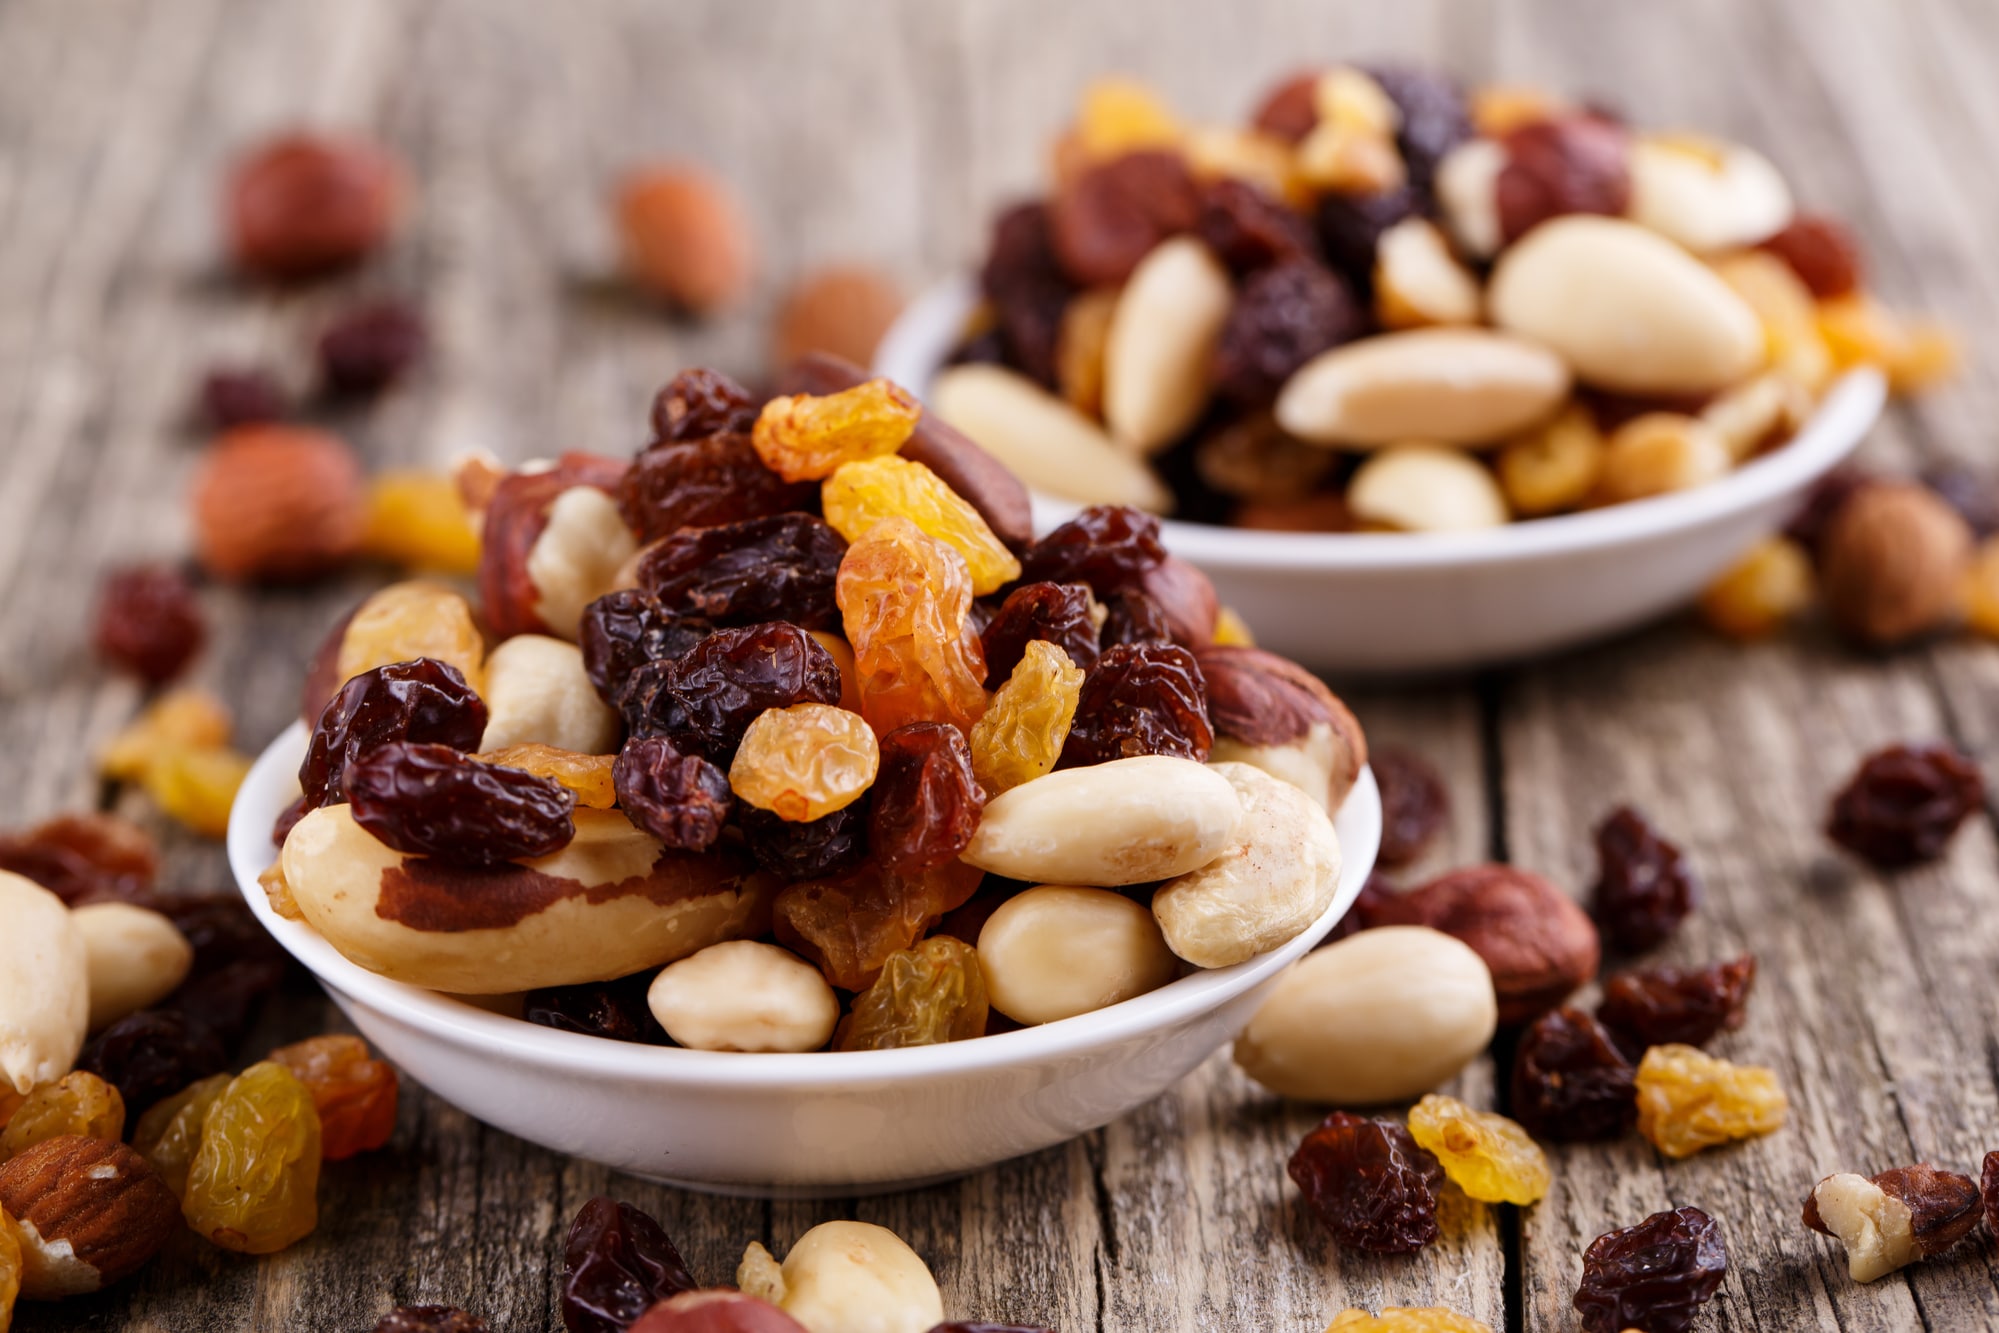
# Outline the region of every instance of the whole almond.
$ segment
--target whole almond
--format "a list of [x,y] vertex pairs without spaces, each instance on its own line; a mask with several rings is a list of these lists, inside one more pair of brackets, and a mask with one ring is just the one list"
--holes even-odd
[[811,352],[828,353],[865,366],[872,360],[877,345],[903,308],[903,295],[892,279],[875,270],[860,266],[832,266],[804,275],[786,296],[778,312],[773,337],[772,364],[782,367]]
[[654,294],[695,314],[707,314],[738,302],[746,293],[752,277],[753,253],[746,219],[737,200],[723,182],[699,168],[675,166],[637,170],[623,181],[615,204],[625,264],[633,277]]
[[24,1257],[20,1294],[32,1300],[52,1300],[95,1292],[128,1276],[148,1261],[181,1226],[181,1206],[155,1168],[133,1149],[121,1143],[76,1136],[65,1136],[43,1141],[0,1164],[0,1207],[13,1219]]
[[195,477],[191,495],[197,556],[208,571],[221,579],[286,581],[306,579],[335,569],[356,555],[365,527],[366,511],[362,470],[354,454],[340,438],[322,431],[293,425],[268,424],[242,427],[222,435],[208,451]]

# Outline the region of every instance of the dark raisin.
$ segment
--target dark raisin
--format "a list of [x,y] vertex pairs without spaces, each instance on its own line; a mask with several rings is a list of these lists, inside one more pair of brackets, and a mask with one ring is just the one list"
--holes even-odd
[[1268,407],[1285,381],[1313,356],[1361,334],[1366,322],[1345,283],[1332,270],[1312,259],[1296,259],[1264,269],[1246,279],[1237,293],[1214,349],[1211,376],[1218,392],[1244,407]]
[[1437,166],[1452,149],[1473,137],[1474,130],[1464,92],[1455,80],[1435,71],[1417,68],[1376,66],[1365,69],[1395,104],[1402,115],[1396,141],[1412,183],[1427,195],[1432,186]]
[[733,804],[728,777],[711,762],[696,755],[683,754],[665,737],[636,737],[625,742],[612,768],[618,806],[633,822],[671,849],[704,852],[719,839]]
[[1909,746],[1896,744],[1867,756],[1847,784],[1834,798],[1826,831],[1831,840],[1880,869],[1896,869],[1938,859],[1961,823],[1984,804],[1984,782],[1974,761],[1948,745]]
[[809,514],[788,513],[706,528],[683,529],[648,548],[638,564],[638,583],[670,614],[700,616],[716,624],[739,625],[782,619],[812,630],[837,626],[841,617],[835,601],[835,579],[848,542],[826,522]]
[[1842,464],[1823,475],[1806,493],[1804,501],[1785,529],[1785,535],[1800,543],[1817,562],[1825,534],[1830,528],[1833,519],[1848,499],[1865,487],[1879,482],[1879,478],[1856,465]]
[[1606,980],[1598,1015],[1602,1022],[1641,1047],[1672,1043],[1701,1046],[1720,1033],[1740,1028],[1745,1016],[1745,1006],[1757,972],[1754,956],[1745,955],[1703,968],[1662,967],[1618,974]]
[[1070,734],[1057,767],[1072,768],[1143,755],[1161,754],[1204,761],[1212,747],[1213,733],[1207,707],[1204,677],[1193,654],[1177,644],[1118,645],[1107,650],[1084,680]]
[[1995,1234],[1999,1234],[1999,1150],[1987,1152],[1981,1164],[1980,1193],[1987,1225]]
[[1521,1034],[1511,1075],[1511,1113],[1534,1137],[1560,1141],[1616,1140],[1636,1125],[1635,1069],[1608,1029],[1592,1016],[1578,1009],[1565,1007],[1543,1014]]
[[1021,583],[1085,583],[1100,597],[1119,588],[1140,585],[1148,572],[1166,558],[1156,517],[1125,506],[1092,506],[1059,526],[1035,544],[1024,557]]
[[1101,646],[1107,648],[1118,645],[1165,644],[1175,642],[1175,636],[1164,610],[1158,601],[1146,592],[1133,588],[1115,590],[1104,599],[1106,617],[1100,633]]
[[147,1108],[195,1082],[226,1069],[229,1055],[217,1033],[172,1009],[148,1009],[123,1017],[92,1037],[77,1059],[75,1067],[95,1074],[117,1088],[125,1104],[128,1123],[134,1123]]
[[759,410],[753,394],[729,377],[712,369],[694,368],[681,371],[656,394],[650,413],[655,443],[695,440],[722,434],[746,434],[752,429]]
[[1445,1177],[1437,1158],[1415,1143],[1406,1127],[1398,1122],[1335,1111],[1306,1136],[1289,1160],[1288,1172],[1316,1216],[1342,1246],[1377,1253],[1413,1253],[1438,1237],[1437,1196]]
[[1627,135],[1619,126],[1592,116],[1580,115],[1528,123],[1505,134],[1506,160],[1495,182],[1495,197],[1503,242],[1509,245],[1539,223],[1554,217],[1573,214],[1624,215],[1630,200]]
[[1309,494],[1334,475],[1342,463],[1339,452],[1305,443],[1282,431],[1271,412],[1262,410],[1228,422],[1201,436],[1193,448],[1193,465],[1200,482],[1214,492],[1243,500],[1282,503]]
[[1315,91],[1322,72],[1316,70],[1294,74],[1273,87],[1262,100],[1252,118],[1255,129],[1294,144],[1304,139],[1318,125],[1318,115]]
[[1596,830],[1595,839],[1599,860],[1599,876],[1593,891],[1593,911],[1604,936],[1614,950],[1630,954],[1647,952],[1667,940],[1697,905],[1700,894],[1698,881],[1679,849],[1659,835],[1637,811],[1623,806],[1607,817]]
[[322,331],[317,348],[323,382],[329,391],[338,394],[365,395],[379,392],[403,376],[422,357],[427,341],[426,325],[419,311],[403,301],[381,300],[355,308],[338,317]]
[[288,838],[290,833],[309,811],[304,797],[300,796],[287,805],[279,814],[273,824],[272,841],[274,846],[281,849]]
[[1921,479],[1926,486],[1961,516],[1980,540],[1999,534],[1999,476],[1961,464],[1948,464],[1925,470]]
[[29,828],[0,837],[0,870],[19,874],[47,888],[72,907],[96,901],[148,901],[158,870],[158,851],[151,836],[144,829],[119,815],[92,812],[60,815]]
[[454,1306],[434,1305],[401,1306],[384,1315],[374,1328],[373,1333],[488,1333],[489,1325],[482,1319]]
[[1027,642],[1045,640],[1063,649],[1073,664],[1086,670],[1096,662],[1099,650],[1098,628],[1091,611],[1092,599],[1087,585],[1079,583],[1032,582],[1015,587],[986,624],[981,636],[989,689],[1005,683],[1024,655]]
[[871,803],[863,799],[812,821],[796,822],[739,802],[735,816],[753,858],[764,869],[788,881],[813,880],[841,874],[860,866],[867,858]]
[[679,656],[712,632],[712,625],[698,618],[669,615],[654,599],[635,589],[619,589],[598,599],[585,607],[579,627],[579,641],[585,670],[603,701],[617,708],[631,673],[646,663]]
[[1316,947],[1322,947],[1371,928],[1377,924],[1377,917],[1383,906],[1397,894],[1396,887],[1378,873],[1370,873],[1348,911]]
[[712,526],[778,513],[816,509],[818,494],[814,483],[788,483],[765,466],[752,447],[748,433],[727,433],[702,438],[656,444],[638,455],[616,490],[621,512],[641,543],[651,542],[686,527]]
[[881,737],[879,768],[871,792],[869,843],[881,861],[896,872],[913,875],[954,861],[969,844],[983,809],[985,795],[973,774],[971,753],[964,734],[948,723],[916,722],[895,729]]
[[522,1015],[528,1022],[559,1030],[629,1042],[663,1044],[666,1036],[649,1009],[647,994],[652,974],[644,973],[616,980],[543,988],[525,993]]
[[1146,254],[1167,238],[1193,230],[1199,219],[1202,193],[1178,152],[1142,149],[1087,168],[1066,182],[1050,203],[1050,233],[1053,250],[1067,277],[1083,287],[1123,283]]
[[1717,1223],[1704,1211],[1691,1206],[1654,1214],[1635,1226],[1606,1233],[1592,1242],[1584,1254],[1582,1279],[1573,1301],[1586,1333],[1615,1333],[1636,1327],[1650,1333],[1684,1333],[1720,1286],[1727,1267],[1726,1249]]
[[1247,274],[1283,261],[1317,258],[1318,243],[1311,227],[1301,214],[1246,182],[1226,177],[1206,186],[1195,234],[1237,275]]
[[655,1303],[698,1286],[667,1233],[654,1218],[636,1208],[601,1196],[589,1199],[572,1222],[565,1245],[560,1307],[565,1328],[571,1333],[622,1333]]
[[732,758],[746,728],[764,711],[804,702],[839,703],[841,671],[829,652],[801,628],[783,621],[717,631],[678,657],[647,664],[632,674],[623,702],[627,722],[634,736],[665,736],[684,752],[699,754],[720,765]]
[[1056,351],[1064,311],[1075,293],[1054,254],[1047,206],[1028,202],[1003,211],[995,221],[991,245],[980,275],[981,289],[995,316],[993,334],[1001,361],[1048,388],[1056,387]]
[[344,773],[355,761],[378,745],[398,741],[439,744],[466,751],[475,750],[487,725],[488,710],[455,666],[434,659],[419,658],[366,671],[347,681],[319,715],[298,778],[308,809],[345,800]]
[[1330,191],[1320,197],[1317,216],[1317,230],[1326,259],[1363,299],[1371,297],[1376,254],[1380,236],[1397,223],[1422,212],[1422,199],[1412,186],[1400,186],[1389,190],[1359,194]]
[[1849,295],[1861,286],[1862,268],[1858,244],[1846,225],[1826,215],[1797,214],[1783,230],[1761,242],[1759,248],[1768,250],[1785,262],[1818,300],[1830,300]]
[[1389,867],[1405,866],[1420,857],[1448,821],[1450,810],[1449,792],[1434,767],[1413,752],[1393,747],[1383,747],[1370,753],[1370,763],[1380,789],[1383,827],[1378,862]]
[[154,905],[174,922],[195,953],[187,980],[158,1007],[183,1014],[192,1026],[210,1030],[228,1051],[234,1050],[285,977],[289,957],[263,928],[240,895],[226,894],[161,899]]
[[355,823],[382,842],[399,851],[470,866],[488,866],[554,854],[573,840],[575,794],[553,780],[518,769],[478,761],[450,746],[397,741],[372,748],[346,768],[346,788]]
[[289,412],[289,399],[276,377],[266,370],[250,369],[216,369],[204,376],[197,398],[196,415],[203,424],[216,431],[225,431],[240,426],[284,420]]
[[100,585],[94,625],[94,641],[98,652],[110,663],[156,686],[178,676],[206,640],[206,626],[192,586],[180,571],[164,564],[121,567],[108,573]]

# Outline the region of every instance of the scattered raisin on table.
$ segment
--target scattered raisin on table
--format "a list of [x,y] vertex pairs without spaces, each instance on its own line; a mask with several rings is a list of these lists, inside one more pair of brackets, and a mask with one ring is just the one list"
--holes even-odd
[[322,1158],[320,1121],[309,1089],[285,1067],[268,1061],[254,1065],[230,1082],[209,1108],[203,1120],[199,1145],[189,1165],[183,1200],[183,1216],[196,1232],[222,1248],[248,1254],[274,1254],[310,1234],[317,1224],[316,1193]]
[[288,416],[288,396],[271,372],[259,369],[233,369],[219,368],[204,375],[197,397],[196,414],[202,423],[219,433],[239,426],[279,421]]
[[1915,746],[1897,744],[1867,756],[1847,784],[1834,798],[1826,833],[1836,843],[1881,869],[1897,869],[1937,859],[1962,822],[1985,802],[1984,784],[1979,769],[1968,757],[1947,744]]
[[1472,1200],[1529,1205],[1546,1196],[1551,1177],[1546,1155],[1519,1124],[1501,1115],[1480,1111],[1446,1095],[1432,1094],[1424,1096],[1409,1112],[1408,1125],[1414,1140],[1437,1158],[1446,1175]]
[[482,762],[448,746],[397,741],[375,747],[347,768],[345,780],[354,823],[397,851],[473,866],[492,866],[508,861],[552,855],[573,840],[575,794],[552,780],[517,769]]
[[1383,1308],[1378,1315],[1351,1307],[1335,1316],[1325,1333],[1492,1333],[1490,1325],[1443,1307],[1391,1307]]
[[352,1035],[334,1034],[310,1038],[272,1051],[268,1059],[289,1069],[309,1090],[321,1120],[323,1161],[337,1161],[383,1147],[394,1133],[400,1083],[394,1067],[372,1057],[364,1041]]
[[975,948],[948,935],[937,935],[887,957],[875,982],[855,998],[850,1014],[841,1020],[832,1045],[838,1051],[890,1049],[940,1043],[984,1036],[989,1010],[985,981]]
[[587,604],[579,625],[579,643],[586,673],[603,701],[618,709],[632,673],[647,663],[679,656],[711,633],[714,626],[701,618],[670,615],[657,601],[636,589],[619,589]]
[[1121,284],[1153,248],[1170,237],[1193,230],[1199,221],[1202,195],[1183,158],[1176,151],[1140,150],[1091,166],[1064,183],[1049,204],[1049,241],[1066,277],[1084,287]]
[[564,1324],[569,1333],[623,1333],[650,1305],[698,1286],[669,1236],[656,1220],[635,1207],[601,1196],[588,1200],[572,1222],[565,1245],[561,1306]]
[[1788,1101],[1771,1069],[1736,1064],[1710,1056],[1689,1045],[1668,1044],[1649,1047],[1639,1065],[1635,1077],[1639,1131],[1663,1153],[1675,1160],[1730,1141],[1768,1134],[1781,1127],[1787,1117]]
[[420,312],[404,301],[382,298],[342,313],[324,329],[316,346],[324,385],[332,393],[358,396],[378,393],[403,376],[423,355],[427,342],[426,326]]
[[1141,586],[1147,573],[1166,559],[1156,517],[1126,506],[1093,506],[1049,532],[1031,548],[1023,560],[1022,583],[1084,583],[1100,598],[1119,588]]
[[78,1056],[77,1067],[95,1074],[118,1089],[130,1117],[138,1117],[154,1105],[199,1080],[220,1072],[228,1065],[228,1054],[219,1036],[207,1027],[190,1021],[184,1013],[168,1009],[149,1009],[128,1015],[94,1035]]
[[635,737],[625,742],[613,766],[613,780],[619,806],[632,822],[670,848],[687,851],[706,851],[720,838],[733,804],[728,778],[719,767],[699,755],[683,753],[666,737]]
[[130,820],[108,813],[88,812],[59,815],[25,830],[0,835],[0,869],[22,875],[50,890],[72,907],[95,901],[147,901],[158,871],[158,851],[150,834]]
[[665,1035],[650,1011],[646,997],[652,975],[643,973],[609,982],[584,983],[531,990],[524,996],[523,1015],[526,1021],[554,1029],[622,1041],[664,1045]]
[[1269,406],[1286,380],[1311,358],[1364,332],[1366,321],[1345,282],[1331,269],[1311,258],[1298,258],[1265,268],[1250,275],[1240,286],[1215,346],[1210,374],[1220,394],[1245,408]]
[[372,1333],[488,1333],[489,1325],[482,1319],[455,1307],[434,1304],[398,1307],[385,1314],[375,1327]]
[[683,529],[646,549],[638,564],[639,585],[670,615],[700,617],[719,625],[743,625],[782,619],[811,630],[837,626],[838,610],[834,600],[835,579],[848,542],[824,521],[809,514],[785,513],[704,528]]
[[703,437],[662,441],[639,453],[615,491],[623,517],[642,543],[654,541],[688,527],[704,527],[792,511],[808,511],[816,507],[817,487],[810,482],[788,483],[764,465],[752,445],[748,432],[732,432]]
[[1756,958],[1747,954],[1703,968],[1661,967],[1617,974],[1606,980],[1598,1016],[1609,1028],[1629,1036],[1639,1047],[1670,1043],[1700,1046],[1719,1034],[1740,1027],[1745,1017],[1745,1005],[1756,975]]
[[880,737],[880,764],[874,787],[868,842],[884,865],[897,873],[916,874],[956,861],[975,833],[987,796],[975,776],[972,750],[964,734],[948,723],[919,722],[898,728]]
[[681,371],[655,395],[650,417],[655,443],[677,442],[725,434],[747,433],[753,428],[760,406],[748,390],[725,374],[708,368],[691,368]]
[[486,707],[456,667],[434,659],[418,658],[365,671],[344,684],[317,719],[298,778],[308,809],[345,800],[345,777],[348,767],[377,746],[396,741],[444,745],[467,752],[476,748],[489,720]]
[[1063,649],[1074,664],[1087,670],[1099,655],[1099,631],[1091,609],[1092,598],[1088,585],[1081,583],[1029,582],[1016,587],[1008,595],[982,631],[982,646],[987,667],[986,685],[995,689],[1011,676],[1030,641],[1045,640]]
[[178,676],[206,641],[206,625],[192,587],[181,571],[166,565],[134,565],[110,571],[100,586],[93,637],[98,652],[108,661],[152,685],[161,685]]
[[227,1050],[236,1047],[268,999],[283,981],[290,957],[263,928],[240,895],[230,894],[161,899],[156,906],[176,924],[195,951],[189,978],[158,1007],[182,1014],[192,1026],[209,1030]]
[[1687,1333],[1699,1311],[1718,1291],[1727,1267],[1726,1250],[1718,1224],[1704,1211],[1691,1206],[1654,1214],[1637,1225],[1600,1235],[1584,1252],[1582,1279],[1573,1301],[1587,1333],[1616,1333],[1636,1327],[1650,1333]]
[[1214,742],[1203,675],[1193,654],[1176,644],[1157,645],[1118,645],[1105,652],[1084,680],[1059,767],[1077,767],[1144,755],[1160,754],[1205,761]]
[[1599,859],[1599,876],[1593,891],[1594,914],[1611,948],[1626,953],[1643,953],[1664,943],[1699,903],[1700,885],[1677,846],[1660,836],[1637,810],[1621,806],[1597,827],[1595,838]]
[[1383,830],[1378,860],[1385,867],[1405,866],[1419,858],[1449,819],[1450,805],[1447,787],[1433,766],[1416,753],[1396,747],[1374,749],[1368,757],[1380,789]]
[[813,821],[796,822],[743,803],[736,804],[734,817],[758,866],[787,881],[809,880],[842,875],[858,867],[869,856],[871,807],[869,802],[856,802]]
[[1196,234],[1225,264],[1240,276],[1291,259],[1316,257],[1318,242],[1304,218],[1296,211],[1243,180],[1224,177],[1205,186]]
[[1446,1177],[1435,1156],[1418,1145],[1402,1124],[1335,1111],[1306,1136],[1289,1160],[1288,1171],[1314,1212],[1341,1245],[1376,1253],[1412,1253],[1438,1237],[1437,1193]]
[[1612,1140],[1629,1131],[1637,1117],[1635,1069],[1608,1029],[1594,1017],[1579,1009],[1564,1007],[1543,1014],[1524,1031],[1517,1046],[1512,1074],[1510,1106],[1516,1118],[1536,1137],[1559,1141]]
[[683,753],[699,754],[719,766],[727,763],[751,723],[766,710],[801,703],[838,704],[842,677],[836,659],[804,629],[786,622],[776,621],[757,625],[717,630],[677,657],[647,663],[632,674],[624,696],[624,716],[633,737],[665,736]]
[[208,1110],[234,1080],[226,1071],[201,1079],[160,1102],[140,1117],[132,1137],[132,1146],[155,1167],[176,1197],[184,1195],[190,1163],[200,1146],[202,1130]]
[[386,241],[398,218],[406,191],[403,168],[386,149],[361,137],[295,133],[277,137],[259,146],[234,165],[228,181],[225,209],[232,250],[239,265],[261,276],[287,280],[317,276],[359,261]]

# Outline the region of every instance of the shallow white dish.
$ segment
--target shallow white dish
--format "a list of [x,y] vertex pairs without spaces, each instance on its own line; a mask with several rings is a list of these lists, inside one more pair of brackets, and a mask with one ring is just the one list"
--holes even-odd
[[1373,865],[1381,834],[1381,808],[1372,773],[1365,772],[1336,820],[1344,862],[1335,901],[1310,929],[1284,946],[1237,966],[1191,974],[1140,998],[1057,1023],[949,1045],[878,1052],[789,1054],[727,1054],[625,1044],[532,1025],[486,1005],[388,980],[347,961],[310,927],[275,915],[257,878],[274,858],[269,830],[295,796],[308,733],[295,723],[259,756],[234,803],[227,842],[231,868],[250,907],[276,939],[307,967],[371,1043],[429,1089],[474,1117],[537,1144],[650,1178],[703,1190],[756,1195],[844,1195],[907,1187],[954,1176],[1064,1141],[1127,1113],[1183,1077],[1244,1026],[1275,975],[1324,937],[1352,903]]
[[[1796,439],[1713,483],[1683,492],[1601,509],[1462,534],[1342,534],[1261,532],[1166,520],[1165,545],[1209,573],[1223,602],[1245,617],[1260,645],[1325,671],[1361,673],[1461,669],[1537,655],[1626,630],[1682,605],[1755,543],[1788,521],[1808,486],[1849,454],[1879,417],[1887,391],[1881,375],[1858,370],[1840,379]],[[904,312],[878,349],[874,370],[922,395],[948,356],[978,298],[968,279],[939,284]],[[1036,527],[1044,531],[1077,511],[1075,503],[1036,494]]]

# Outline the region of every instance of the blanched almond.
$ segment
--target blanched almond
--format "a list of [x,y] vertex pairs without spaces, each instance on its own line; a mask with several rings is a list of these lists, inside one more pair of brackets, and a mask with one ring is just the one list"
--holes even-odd
[[1178,237],[1155,247],[1139,264],[1124,287],[1113,312],[1104,349],[1103,404],[1105,419],[1114,440],[1127,450],[1148,457],[1172,443],[1196,421],[1211,397],[1210,359],[1234,297],[1227,272],[1202,243],[1190,237]]
[[1123,504],[1162,514],[1171,508],[1171,494],[1143,462],[1120,450],[1097,424],[1016,372],[997,366],[971,363],[942,371],[933,384],[929,403],[938,415],[1002,462],[1031,487],[1046,494],[1090,504]]
[[1497,331],[1465,328],[1432,328],[1393,333],[1349,343],[1320,354],[1295,372],[1280,393],[1275,409],[1278,423],[1294,437],[1322,444],[1378,446],[1411,439],[1471,445],[1495,442],[1526,429],[1555,411],[1567,396],[1571,377],[1561,358],[1532,342]]

